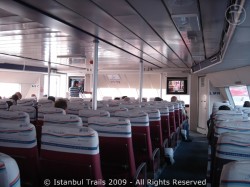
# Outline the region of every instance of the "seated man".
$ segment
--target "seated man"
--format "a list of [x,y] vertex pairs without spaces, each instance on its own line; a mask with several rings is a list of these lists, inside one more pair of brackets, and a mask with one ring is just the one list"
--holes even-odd
[[[182,114],[186,116],[186,119],[182,122],[181,127],[182,131],[181,129],[182,132],[181,132],[183,139],[183,141],[187,142],[191,142],[192,140],[190,138],[189,134],[189,130],[188,115],[187,117],[186,112],[182,112],[184,113]],[[183,110],[185,111],[184,108]]]
[[[188,117],[186,112],[184,108],[182,108],[182,115],[187,116],[185,117],[186,119],[182,122],[181,127],[181,132],[183,141],[187,142],[191,142],[192,141],[189,136],[189,128]],[[171,102],[176,102],[178,101],[176,96],[172,96],[171,98]]]

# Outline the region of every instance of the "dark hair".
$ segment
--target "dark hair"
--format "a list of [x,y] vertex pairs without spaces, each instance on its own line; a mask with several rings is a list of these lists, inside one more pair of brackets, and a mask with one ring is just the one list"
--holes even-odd
[[56,100],[56,101],[54,105],[56,108],[61,108],[65,110],[67,109],[67,101],[64,99],[60,99]]
[[49,95],[48,100],[50,100],[55,102],[55,97],[54,96],[50,96]]
[[10,99],[14,100],[15,102],[19,99],[18,95],[14,94],[15,95],[12,95]]
[[115,97],[114,100],[120,100],[120,98],[119,97]]
[[76,84],[79,84],[79,81],[75,80],[73,84],[74,87],[76,87]]
[[229,106],[225,105],[221,105],[218,109],[219,110],[231,110]]
[[124,99],[128,96],[122,96],[121,99]]
[[155,97],[154,100],[155,101],[162,101],[163,99],[159,97]]
[[250,101],[245,101],[243,107],[250,107]]

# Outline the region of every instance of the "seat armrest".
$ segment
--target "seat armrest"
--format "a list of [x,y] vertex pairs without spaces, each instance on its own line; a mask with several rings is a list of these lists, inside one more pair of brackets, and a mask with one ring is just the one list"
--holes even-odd
[[137,184],[137,181],[141,179],[143,179],[145,181],[143,185],[145,187],[147,187],[147,181],[146,183],[147,179],[147,166],[145,162],[144,162],[140,164],[136,171],[136,173],[133,180],[133,184],[132,186],[134,187],[141,186],[141,184]]

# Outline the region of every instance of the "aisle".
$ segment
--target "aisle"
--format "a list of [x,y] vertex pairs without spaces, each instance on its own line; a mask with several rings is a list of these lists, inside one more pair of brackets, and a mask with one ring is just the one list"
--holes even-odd
[[[207,152],[208,148],[206,136],[197,133],[191,132],[191,137],[193,141],[191,142],[181,142],[175,153],[174,159],[176,164],[167,166],[160,176],[158,181],[164,180],[168,182],[168,186],[184,186],[179,184],[186,183],[187,186],[204,186],[206,185],[201,185],[206,183],[207,157]],[[165,185],[158,185],[161,186],[167,186]]]

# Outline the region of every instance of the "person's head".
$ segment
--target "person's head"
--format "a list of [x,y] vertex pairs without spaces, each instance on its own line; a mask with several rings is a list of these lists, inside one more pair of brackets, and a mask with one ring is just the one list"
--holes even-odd
[[114,100],[120,100],[120,98],[119,97],[115,97]]
[[79,83],[79,81],[74,81],[73,86],[74,87],[78,87]]
[[54,103],[55,101],[55,97],[53,96],[49,96],[48,99],[49,100],[53,101]]
[[31,98],[32,97],[36,98],[36,94],[31,94]]
[[171,102],[176,102],[177,101],[177,97],[176,96],[172,96],[171,98]]
[[14,94],[15,95],[12,95],[10,99],[11,99],[16,102],[17,102],[18,99],[19,101],[18,95]]
[[64,99],[57,99],[55,102],[54,107],[59,108],[61,108],[65,110],[67,109],[67,101]]
[[229,106],[225,105],[221,105],[218,109],[219,110],[231,110]]
[[159,97],[155,97],[154,100],[155,101],[162,101],[163,99]]
[[19,92],[17,92],[14,94],[18,96],[18,100],[22,99],[22,94]]
[[250,107],[250,101],[245,101],[243,107]]
[[125,97],[124,100],[125,102],[129,102],[130,100],[130,98],[129,97]]
[[122,96],[121,99],[123,99],[123,100],[128,96]]

